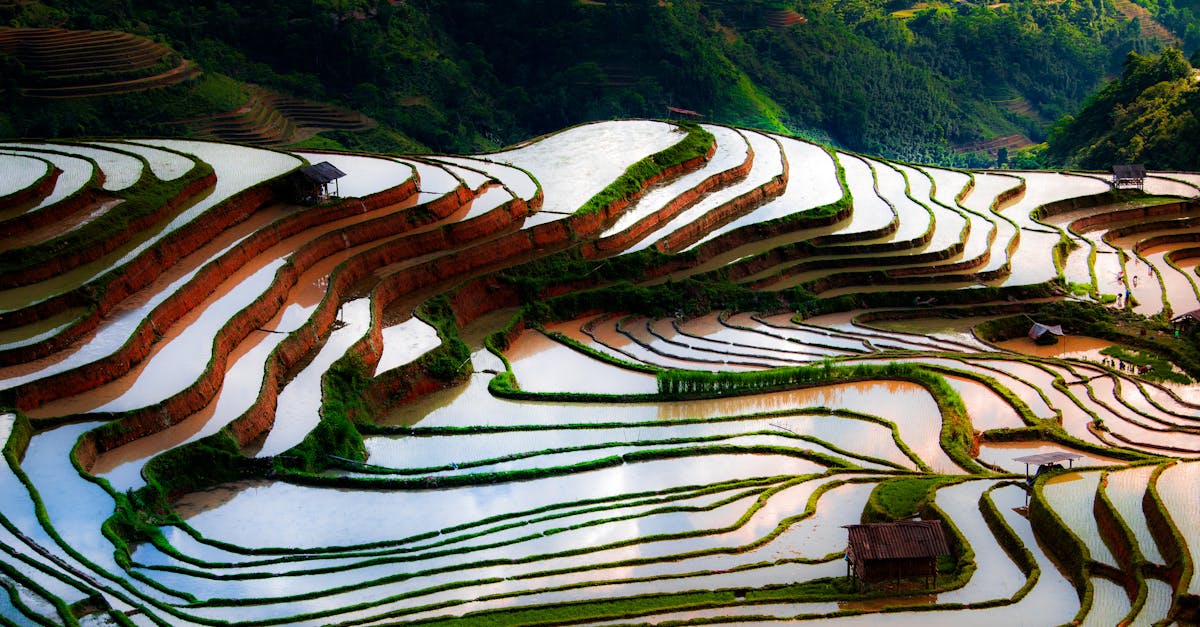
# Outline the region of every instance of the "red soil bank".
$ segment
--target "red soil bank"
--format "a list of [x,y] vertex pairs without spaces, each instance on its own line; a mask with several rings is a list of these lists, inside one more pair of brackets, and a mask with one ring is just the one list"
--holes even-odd
[[[1190,201],[1180,201],[1131,209],[1107,212],[1081,218],[1070,223],[1069,229],[1078,232],[1093,230],[1094,228],[1122,222],[1168,216],[1177,216],[1182,217],[1197,208],[1196,204]],[[1128,234],[1132,234],[1137,231],[1129,231]]]
[[[284,303],[289,291],[303,272],[331,254],[394,234],[394,222],[409,219],[405,211],[375,220],[361,223],[325,234],[308,243],[294,254],[292,262],[281,268],[268,291],[222,328],[217,337],[214,357],[199,381],[181,393],[156,406],[127,413],[122,416],[120,429],[102,429],[86,437],[88,451],[99,454],[168,427],[201,409],[215,398],[224,377],[227,356],[251,333],[273,317]],[[302,361],[335,322],[341,295],[396,253],[386,244],[351,258],[340,264],[331,277],[329,291],[306,324],[281,343],[268,363],[263,390],[251,409],[232,425],[234,434],[243,446],[252,441],[273,424],[275,401],[290,369]],[[470,192],[461,189],[423,206],[434,214],[450,215],[463,202],[470,199]],[[198,288],[192,291],[202,300],[207,294]],[[525,210],[523,204],[513,211],[523,217]]]
[[660,252],[671,254],[685,248],[714,230],[724,225],[779,196],[786,190],[788,179],[788,164],[784,153],[781,149],[780,154],[783,164],[783,171],[766,183],[738,196],[706,213],[697,219],[663,238],[656,246]]
[[0,275],[0,289],[6,289],[43,281],[100,258],[116,250],[130,241],[135,234],[167,218],[203,191],[216,184],[216,174],[210,174],[189,183],[174,196],[155,210],[130,222],[127,227],[91,244],[85,248],[67,251],[39,265],[24,269],[19,272]]
[[[28,308],[0,315],[0,328],[29,323],[73,307],[95,307],[85,318],[63,332],[43,342],[10,351],[0,351],[0,366],[35,360],[63,348],[95,329],[101,318],[126,297],[152,282],[161,269],[176,263],[226,229],[249,217],[256,210],[274,200],[273,194],[264,185],[236,195],[208,213],[209,218],[195,221],[142,254],[130,266],[140,263],[144,266],[131,281],[127,275],[132,271],[129,266],[121,268],[103,291],[98,302],[92,301],[96,288],[84,287]],[[284,239],[321,223],[342,217],[352,209],[365,212],[393,204],[416,193],[417,180],[411,179],[401,185],[364,199],[351,199],[339,203],[301,211],[252,236],[229,255],[257,254]],[[432,203],[428,207],[431,215],[424,219],[405,216],[394,228],[399,232],[448,216],[459,206],[463,192],[459,191]],[[122,287],[114,292],[113,283],[119,283]],[[161,321],[167,326],[177,318]]]
[[710,192],[727,186],[746,177],[752,169],[754,154],[752,149],[747,145],[747,158],[742,164],[706,178],[693,188],[685,191],[670,201],[659,210],[639,221],[624,231],[596,241],[583,244],[580,250],[585,258],[594,259],[604,257],[606,253],[624,250],[640,240],[647,234],[656,230],[695,204]]
[[[230,432],[243,447],[258,438],[273,425],[276,397],[289,370],[307,356],[334,321],[341,295],[379,267],[468,243],[468,238],[494,232],[506,220],[513,225],[541,201],[540,195],[530,203],[517,198],[480,217],[467,222],[452,224],[373,248],[343,262],[331,277],[327,295],[302,328],[288,336],[276,349],[268,363],[265,387],[251,409],[230,424]],[[499,263],[512,260],[542,247],[564,248],[577,237],[587,237],[615,218],[632,199],[622,199],[594,214],[575,216],[524,231],[516,231],[451,253],[438,259],[400,270],[381,281],[373,295],[381,308],[416,290],[446,282]],[[88,445],[101,452],[169,426],[170,422],[198,410],[211,400],[224,374],[224,357],[255,326],[250,323],[279,309],[262,298],[242,315],[250,322],[230,323],[219,335],[219,341],[230,341],[229,348],[222,347],[199,383],[154,408],[132,413],[122,422],[122,431]],[[283,289],[282,284],[294,282],[300,271],[342,247],[357,245],[336,231],[315,240],[294,255],[292,265],[280,271],[297,273],[287,281],[277,281],[272,289]],[[700,165],[704,158],[698,158],[660,173],[648,185]],[[470,194],[460,188],[459,192],[438,200],[460,206]],[[378,224],[368,223],[379,237]],[[483,224],[492,228],[484,232]]]
[[93,183],[89,183],[85,188],[57,202],[32,212],[19,215],[0,223],[0,236],[7,236],[34,229],[48,226],[61,221],[92,204],[102,200],[102,193],[97,189],[102,183],[93,179]]
[[[91,364],[15,388],[16,403],[25,410],[52,400],[93,388],[116,379],[147,356],[157,336],[156,329],[165,329],[202,303],[229,275],[278,242],[322,223],[344,216],[346,209],[358,205],[364,211],[406,192],[411,196],[416,191],[416,181],[410,181],[397,190],[388,190],[379,200],[346,202],[301,212],[258,232],[221,257],[210,262],[185,286],[158,306],[140,325],[129,342],[112,355]],[[300,268],[300,272],[339,247],[357,245],[374,238],[378,232],[390,234],[415,226],[407,211],[400,211],[378,220],[361,223],[316,239],[297,252],[289,266],[280,274]],[[458,195],[450,194],[450,201],[430,205],[431,215],[453,213]],[[262,193],[271,194],[266,189],[251,193],[242,199],[257,209]],[[93,327],[99,322],[100,316],[94,313],[86,319]],[[314,258],[311,251],[322,246],[321,253]],[[218,230],[207,237],[216,237]],[[23,352],[19,349],[8,353]]]
[[[412,251],[410,243],[401,241],[382,245],[345,261],[331,277],[327,296],[301,330],[292,334],[280,344],[268,366],[268,375],[264,391],[251,409],[230,425],[231,432],[243,447],[271,429],[274,419],[275,399],[282,385],[284,375],[310,352],[335,319],[341,295],[345,293],[361,279],[379,268],[407,258]],[[471,268],[469,260],[476,256],[452,254],[447,264],[444,257],[402,270],[384,279],[374,291],[372,297],[379,302],[380,311],[393,301],[413,291],[461,276]],[[515,199],[493,210],[509,214],[515,221],[530,212],[530,204],[521,199]],[[471,250],[482,250],[497,254],[499,250],[492,241],[475,245]],[[433,233],[447,229],[443,227]],[[418,234],[418,238],[429,234]]]

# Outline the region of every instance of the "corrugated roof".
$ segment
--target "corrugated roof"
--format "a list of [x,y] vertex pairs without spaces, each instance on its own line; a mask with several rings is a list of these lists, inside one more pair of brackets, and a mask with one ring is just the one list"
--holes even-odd
[[1190,319],[1200,321],[1200,309],[1196,309],[1179,315],[1172,318],[1172,322],[1185,320],[1186,319]]
[[1119,179],[1123,179],[1146,178],[1146,167],[1142,164],[1125,164],[1121,165],[1112,165],[1112,174]]
[[1040,323],[1034,322],[1028,334],[1031,339],[1036,339],[1047,333],[1051,333],[1057,336],[1064,336],[1064,331],[1060,325],[1045,325]]
[[888,523],[875,523],[844,526],[849,532],[850,549],[857,560],[902,559],[932,557],[951,554],[940,523],[937,519],[927,521],[903,521]]
[[1014,461],[1030,464],[1044,465],[1082,458],[1082,454],[1062,452],[1055,452],[1036,454],[1015,458]]
[[328,162],[326,161],[305,167],[300,168],[299,172],[310,180],[316,183],[323,184],[328,183],[336,179],[346,176],[346,174]]

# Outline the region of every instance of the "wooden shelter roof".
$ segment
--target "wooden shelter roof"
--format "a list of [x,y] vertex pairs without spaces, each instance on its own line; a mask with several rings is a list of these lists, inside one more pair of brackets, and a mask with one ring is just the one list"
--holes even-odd
[[1040,323],[1034,322],[1027,335],[1032,339],[1036,339],[1048,333],[1058,336],[1064,336],[1064,331],[1060,325],[1045,325]]
[[1030,464],[1043,465],[1078,459],[1084,456],[1081,454],[1058,451],[1058,452],[1043,453],[1014,458],[1014,461]]
[[1112,174],[1118,179],[1142,179],[1146,177],[1146,167],[1142,164],[1122,164],[1122,165],[1112,165]]
[[298,169],[300,173],[314,183],[325,184],[343,177],[347,175],[327,161],[318,163]]
[[1185,320],[1189,319],[1195,321],[1200,321],[1200,308],[1195,310],[1189,311],[1176,316],[1172,318],[1172,322],[1176,322]]
[[934,557],[951,554],[939,520],[929,520],[927,521],[902,521],[887,523],[874,523],[845,526],[849,533],[850,549],[856,560],[903,559]]

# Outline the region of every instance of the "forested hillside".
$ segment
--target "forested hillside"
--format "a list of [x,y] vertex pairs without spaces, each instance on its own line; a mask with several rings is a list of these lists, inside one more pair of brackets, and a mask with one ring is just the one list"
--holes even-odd
[[1177,49],[1168,49],[1160,55],[1150,57],[1132,54],[1127,59],[1121,77],[1108,84],[1075,115],[1066,117],[1054,128],[1045,156],[1046,163],[1085,168],[1105,168],[1113,162],[1138,162],[1155,169],[1195,169],[1200,163],[1200,125],[1196,117],[1200,107],[1200,93],[1194,69]]
[[[1048,123],[1073,110],[1109,76],[1117,74],[1129,50],[1155,51],[1165,42],[1145,32],[1110,0],[1017,1],[989,6],[872,0],[721,1],[681,0],[515,0],[498,9],[495,2],[454,0],[220,0],[135,3],[113,0],[47,0],[0,5],[0,22],[10,26],[121,30],[159,39],[206,70],[203,79],[114,103],[98,98],[59,102],[9,96],[0,115],[0,134],[62,136],[133,131],[172,134],[180,132],[164,122],[237,108],[252,97],[226,76],[304,98],[335,103],[370,114],[380,125],[367,132],[331,131],[314,141],[384,149],[459,151],[488,149],[579,122],[617,117],[663,117],[668,105],[699,111],[709,120],[788,132],[833,142],[846,148],[911,160],[980,165],[991,160],[978,149],[1042,141]],[[1172,6],[1171,20],[1186,22],[1190,17]]]

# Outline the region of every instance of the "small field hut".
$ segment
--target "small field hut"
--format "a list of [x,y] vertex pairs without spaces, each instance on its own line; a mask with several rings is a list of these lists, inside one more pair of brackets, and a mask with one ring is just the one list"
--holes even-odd
[[1034,321],[1028,333],[1029,338],[1039,345],[1048,345],[1057,343],[1059,337],[1064,336],[1064,331],[1060,325],[1046,325]]
[[1172,325],[1176,331],[1181,331],[1190,334],[1195,332],[1200,325],[1200,309],[1196,309],[1179,315],[1171,319]]
[[1142,190],[1146,176],[1146,167],[1142,164],[1126,164],[1122,165],[1113,165],[1111,169],[1112,178],[1111,181],[1111,186],[1116,189],[1133,189]]
[[847,550],[848,574],[864,587],[881,582],[894,581],[897,589],[902,579],[923,578],[926,588],[936,583],[938,557],[951,554],[939,520],[933,520],[847,525],[849,544]]
[[[309,204],[317,204],[339,195],[337,180],[347,175],[328,161],[324,161],[319,163],[299,168],[291,179],[297,201]],[[331,182],[333,186],[333,191],[329,191]]]

